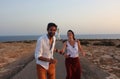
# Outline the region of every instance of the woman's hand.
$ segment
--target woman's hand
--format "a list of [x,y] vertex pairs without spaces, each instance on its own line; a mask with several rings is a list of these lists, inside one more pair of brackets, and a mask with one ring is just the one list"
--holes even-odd
[[63,50],[59,50],[59,54],[64,54],[64,51]]
[[82,55],[85,56],[87,54],[84,52],[82,52]]
[[64,54],[65,59],[66,58],[69,58],[70,56],[71,55]]

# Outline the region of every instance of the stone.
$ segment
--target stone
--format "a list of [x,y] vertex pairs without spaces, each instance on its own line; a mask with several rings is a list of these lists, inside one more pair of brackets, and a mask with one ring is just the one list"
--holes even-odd
[[109,64],[113,64],[113,57],[112,57],[109,55],[104,55],[102,56],[101,56],[100,60],[100,64],[104,64],[105,65]]
[[113,56],[114,58],[115,59],[119,61],[120,61],[120,56]]
[[80,60],[81,64],[83,73],[82,78],[83,79],[107,79],[105,78],[109,76],[109,74],[101,69],[101,68],[90,62],[88,62],[90,61],[85,58],[81,57],[80,56],[81,60],[80,58],[81,62]]

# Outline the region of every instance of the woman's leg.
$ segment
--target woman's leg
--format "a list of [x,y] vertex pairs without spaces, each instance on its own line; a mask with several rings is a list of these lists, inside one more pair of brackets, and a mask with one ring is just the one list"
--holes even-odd
[[72,66],[72,71],[73,75],[72,73],[72,79],[80,79],[81,77],[81,67],[79,58],[77,58],[73,59],[72,63],[73,61]]
[[72,67],[71,63],[71,59],[70,58],[66,58],[65,61],[66,70],[67,74],[66,79],[73,79],[71,78],[72,76],[72,72],[71,65]]

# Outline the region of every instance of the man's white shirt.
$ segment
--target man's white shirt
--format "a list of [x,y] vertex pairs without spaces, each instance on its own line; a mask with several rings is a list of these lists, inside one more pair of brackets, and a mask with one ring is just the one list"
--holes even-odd
[[35,53],[36,64],[39,64],[40,65],[47,70],[49,67],[49,62],[44,61],[40,60],[37,59],[41,56],[47,58],[53,58],[53,55],[55,44],[56,39],[54,35],[53,40],[52,49],[49,43],[49,40],[47,34],[45,35],[43,35],[39,38],[38,38],[36,46]]

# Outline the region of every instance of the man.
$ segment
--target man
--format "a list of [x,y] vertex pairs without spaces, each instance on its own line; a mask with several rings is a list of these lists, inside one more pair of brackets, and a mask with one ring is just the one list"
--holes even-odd
[[57,29],[57,25],[53,23],[48,23],[47,30],[48,33],[46,35],[42,35],[37,41],[35,53],[35,57],[37,66],[37,71],[38,79],[55,79],[55,69],[56,59],[53,58],[53,54],[55,45],[55,39],[56,41],[55,34],[55,33]]

